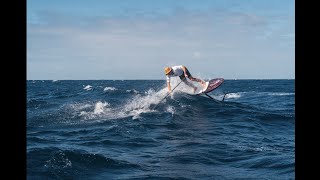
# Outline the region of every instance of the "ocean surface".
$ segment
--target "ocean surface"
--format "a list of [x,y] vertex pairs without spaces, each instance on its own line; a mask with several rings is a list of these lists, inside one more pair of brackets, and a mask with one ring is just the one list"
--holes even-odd
[[[27,179],[96,179],[100,180],[119,179],[259,179],[295,179],[295,80],[227,80],[219,88],[208,94],[217,100],[210,99],[206,96],[192,95],[191,89],[182,83],[168,96],[165,80],[32,80],[27,80]],[[177,80],[172,83],[172,89],[180,82]],[[225,99],[221,101],[226,92]]]

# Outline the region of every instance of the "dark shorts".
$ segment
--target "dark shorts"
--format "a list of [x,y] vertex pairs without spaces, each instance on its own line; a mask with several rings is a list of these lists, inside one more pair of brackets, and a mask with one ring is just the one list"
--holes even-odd
[[[185,73],[184,73],[180,76],[179,77],[182,81],[185,77]],[[189,76],[187,77],[191,77],[191,75],[187,68],[186,69],[186,74]]]

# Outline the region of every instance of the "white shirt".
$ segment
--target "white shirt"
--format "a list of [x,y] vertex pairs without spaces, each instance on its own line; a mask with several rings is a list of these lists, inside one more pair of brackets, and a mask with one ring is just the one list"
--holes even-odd
[[166,75],[167,82],[170,82],[170,78],[172,77],[179,76],[183,75],[184,71],[183,70],[183,66],[181,65],[177,66],[170,67],[172,68],[172,70],[173,74],[171,75]]

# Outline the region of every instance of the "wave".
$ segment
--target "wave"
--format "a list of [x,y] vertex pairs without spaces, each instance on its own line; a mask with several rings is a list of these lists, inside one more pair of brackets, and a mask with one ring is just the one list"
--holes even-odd
[[[190,111],[196,117],[202,117],[201,111],[212,110],[209,114],[217,115],[217,114],[225,116],[226,114],[247,113],[259,119],[270,119],[270,117],[277,119],[294,117],[293,113],[282,114],[286,109],[281,110],[279,113],[273,109],[270,111],[265,108],[259,107],[261,104],[261,99],[271,95],[281,96],[294,95],[294,93],[285,93],[281,92],[277,93],[248,91],[249,92],[237,92],[224,94],[223,92],[208,93],[214,98],[219,101],[213,101],[207,97],[191,94],[192,88],[182,84],[169,95],[166,87],[157,91],[151,88],[144,92],[140,92],[134,89],[117,88],[112,86],[96,86],[95,91],[88,91],[94,87],[90,85],[83,85],[87,91],[86,94],[76,91],[72,92],[71,89],[66,96],[74,100],[71,102],[67,102],[59,106],[52,104],[50,109],[45,109],[52,101],[51,99],[40,100],[28,99],[28,107],[39,108],[40,106],[44,109],[42,113],[32,114],[33,109],[28,108],[28,112],[36,122],[28,122],[32,124],[37,124],[37,122],[55,124],[74,124],[91,123],[121,119],[142,119],[147,116],[164,116],[168,114],[172,117],[181,115]],[[63,96],[61,93],[53,93],[53,101],[59,99]],[[251,105],[247,106],[245,101],[250,101]],[[244,103],[238,102],[243,99]],[[122,97],[117,100],[113,98]],[[257,102],[257,106],[255,106],[254,102]],[[224,98],[224,102],[220,101]],[[53,118],[55,121],[51,122]]]
[[83,89],[88,91],[91,90],[92,90],[92,86],[90,85],[88,85],[83,88]]
[[[37,148],[27,151],[27,166],[33,168],[28,168],[28,174],[35,174],[39,177],[45,178],[64,179],[74,179],[75,177],[82,178],[86,176],[91,175],[100,170],[124,169],[139,168],[141,167],[137,164],[134,164],[124,160],[118,159],[97,153],[76,149],[64,149],[48,147],[49,148]],[[28,176],[28,179],[37,178]]]
[[104,91],[114,91],[118,89],[114,87],[113,87],[106,87],[105,86]]
[[[113,103],[101,100],[88,102],[65,104],[58,109],[49,113],[49,109],[40,114],[34,115],[37,120],[35,124],[39,123],[43,125],[49,123],[53,126],[58,124],[71,125],[87,123],[96,123],[105,121],[125,119],[127,118],[135,120],[136,119],[142,119],[146,116],[152,115],[153,116],[164,116],[169,113],[171,117],[183,115],[185,113],[187,113],[180,118],[195,118],[203,116],[201,111],[211,110],[206,114],[219,115],[229,114],[228,116],[235,114],[243,115],[248,114],[248,118],[265,120],[274,119],[286,119],[294,117],[294,114],[274,111],[263,109],[257,107],[235,102],[229,102],[227,100],[238,96],[226,97],[226,101],[222,103],[214,101],[206,97],[200,96],[195,96],[179,92],[174,93],[171,97],[170,95],[165,99],[162,98],[166,95],[166,90],[164,89],[158,92],[150,91],[149,94],[145,95],[138,94],[121,104]],[[193,114],[194,116],[188,116],[189,113]],[[56,120],[53,123],[52,119]]]
[[[169,95],[164,81],[59,81],[55,83],[48,81],[46,83],[28,84],[29,88],[27,102],[27,165],[28,179],[180,179],[206,179],[210,178],[231,179],[237,178],[248,179],[289,179],[294,177],[294,128],[295,124],[294,97],[294,89],[285,85],[281,82],[278,87],[274,89],[274,82],[270,83],[271,88],[265,88],[256,83],[249,88],[248,83],[243,81],[235,82],[236,86],[231,86],[228,81],[224,84],[235,91],[227,93],[223,102],[224,91],[214,91],[208,94],[218,100],[213,100],[204,95],[192,95],[191,88],[186,86],[182,83]],[[90,84],[92,90],[82,89]]]

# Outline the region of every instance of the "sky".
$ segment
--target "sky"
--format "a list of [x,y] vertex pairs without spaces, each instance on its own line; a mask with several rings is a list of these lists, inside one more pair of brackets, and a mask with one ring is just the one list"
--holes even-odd
[[27,0],[27,80],[157,80],[165,79],[164,70],[165,66],[185,65],[193,76],[205,79],[219,78],[232,79],[295,79],[295,2],[291,0],[135,0],[54,0]]

